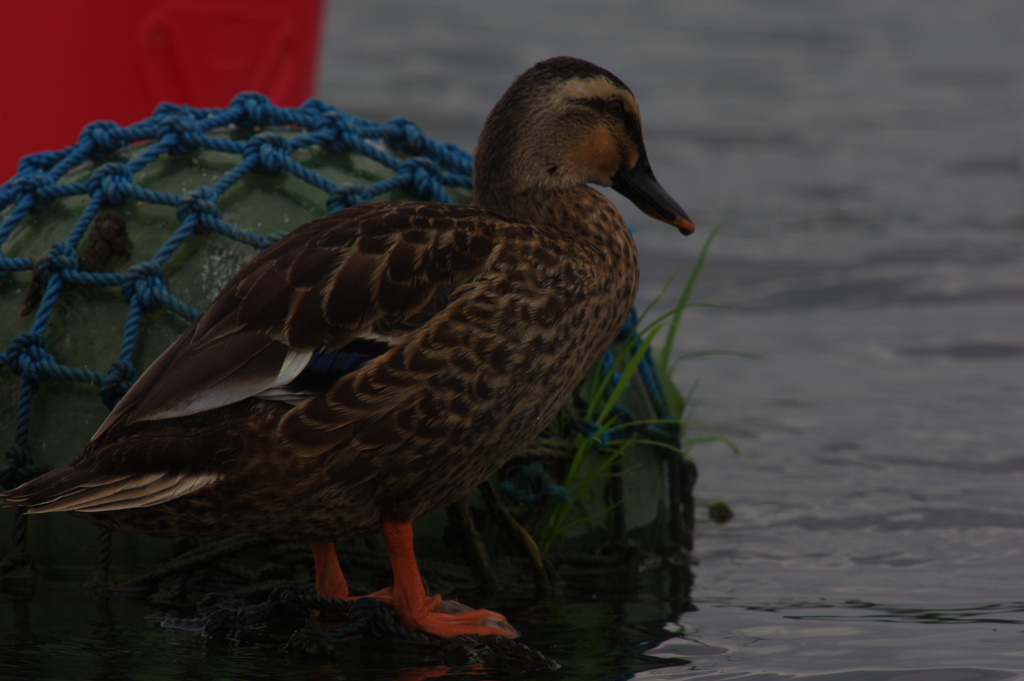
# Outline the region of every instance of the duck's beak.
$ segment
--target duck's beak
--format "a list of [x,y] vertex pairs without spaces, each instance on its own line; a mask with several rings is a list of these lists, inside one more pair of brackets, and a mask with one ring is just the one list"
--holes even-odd
[[656,180],[647,158],[646,150],[642,148],[639,158],[633,168],[618,171],[612,178],[611,187],[627,198],[649,216],[675,226],[684,234],[694,233],[695,226],[684,210],[667,193]]

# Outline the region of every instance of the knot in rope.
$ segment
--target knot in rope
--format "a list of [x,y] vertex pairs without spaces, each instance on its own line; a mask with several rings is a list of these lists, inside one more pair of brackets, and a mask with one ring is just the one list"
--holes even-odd
[[95,196],[97,192],[101,192],[104,199],[111,204],[118,205],[127,203],[133,198],[132,189],[133,172],[127,164],[111,162],[101,165],[92,173],[87,183],[89,194]]
[[187,111],[187,107],[182,105],[177,104],[170,102],[162,102],[154,109],[152,119],[160,119],[167,116],[175,116]]
[[65,271],[76,271],[80,269],[80,263],[77,257],[77,250],[67,242],[57,242],[47,252],[36,264],[36,271],[43,281],[48,281],[55,274]]
[[131,362],[119,359],[114,362],[104,378],[100,391],[102,401],[109,409],[113,409],[137,378],[137,371]]
[[[41,173],[49,171],[55,164],[65,157],[66,152],[56,151],[42,151],[22,157],[18,164],[18,176],[30,175],[34,173]],[[4,200],[0,198],[0,204]]]
[[138,299],[145,310],[153,309],[160,306],[168,292],[164,284],[164,273],[160,265],[151,261],[147,261],[131,266],[125,273],[121,288],[123,298],[130,304],[133,299]]
[[608,431],[621,433],[642,432],[646,425],[624,425],[632,423],[636,420],[634,416],[628,409],[621,405],[616,405],[609,411],[610,417]]
[[176,111],[174,113],[163,117],[158,123],[156,137],[162,143],[170,145],[167,151],[171,156],[178,156],[190,153],[201,146],[201,141],[198,126],[193,118]]
[[518,505],[534,505],[546,499],[553,499],[556,503],[565,504],[570,503],[571,495],[568,489],[553,482],[549,475],[543,461],[535,461],[527,464],[511,466],[505,471],[505,478],[502,482],[500,488],[506,494]]
[[585,439],[592,440],[599,449],[603,449],[608,447],[611,439],[611,429],[605,429],[602,431],[602,425],[592,421],[581,419],[575,419],[574,422],[577,430],[584,435]]
[[270,124],[272,120],[273,112],[277,109],[265,95],[255,92],[245,92],[237,95],[233,98],[228,108],[240,113],[240,119],[236,121],[236,125],[241,128],[250,128]]
[[176,214],[181,224],[185,225],[187,220],[191,220],[194,229],[196,222],[207,230],[215,228],[221,218],[221,212],[216,202],[219,194],[211,187],[201,187],[185,193],[183,197],[176,206]]
[[0,485],[5,489],[12,489],[40,475],[46,471],[45,465],[31,463],[31,454],[27,448],[16,444],[5,451],[5,460],[0,470]]
[[30,331],[17,335],[9,344],[6,354],[6,361],[12,372],[19,376],[38,381],[48,377],[53,373],[52,369],[56,366],[56,362],[48,350],[47,341],[42,334]]
[[372,200],[373,195],[365,185],[347,183],[337,187],[328,197],[326,205],[328,214]]
[[320,100],[313,98],[309,98],[297,109],[302,113],[317,116],[328,111],[336,110],[334,107]]
[[412,121],[403,117],[394,117],[384,124],[383,139],[389,147],[411,155],[416,155],[422,153],[424,149],[424,135],[418,126]]
[[127,145],[129,140],[125,129],[112,121],[97,121],[86,126],[82,131],[79,137],[79,143],[84,149],[87,155],[92,158],[100,157]]
[[57,191],[57,184],[54,179],[42,172],[26,176],[17,176],[5,186],[7,201],[25,209],[40,210],[60,195]]
[[[642,428],[649,439],[666,445],[675,446],[679,443],[680,435],[680,426],[678,422],[673,423],[657,424],[647,424]],[[660,450],[664,450],[663,446]]]
[[263,132],[251,137],[245,145],[243,153],[243,160],[255,159],[255,166],[253,170],[260,171],[272,175],[279,175],[285,168],[285,161],[291,159],[288,155],[290,150],[289,142],[281,134],[270,132]]
[[358,125],[352,117],[338,110],[326,110],[319,113],[316,117],[314,131],[319,134],[322,146],[335,153],[344,153],[354,148],[360,139],[359,134],[360,130]]
[[396,174],[402,181],[404,187],[408,193],[420,199],[449,203],[451,201],[438,178],[441,174],[441,170],[432,160],[422,157],[412,157],[403,162],[398,168]]

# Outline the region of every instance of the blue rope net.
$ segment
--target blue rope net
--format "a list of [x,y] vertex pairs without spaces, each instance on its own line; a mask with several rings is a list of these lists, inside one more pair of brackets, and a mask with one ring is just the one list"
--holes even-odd
[[[78,142],[64,149],[29,155],[20,161],[17,174],[0,188],[0,246],[7,242],[26,216],[40,211],[58,199],[79,195],[89,199],[65,240],[54,243],[42,258],[0,257],[0,277],[15,271],[31,271],[42,290],[31,328],[11,339],[0,359],[20,380],[14,445],[7,450],[0,474],[0,484],[8,490],[44,472],[43,467],[32,463],[28,439],[33,387],[51,378],[97,385],[103,403],[111,409],[138,376],[133,360],[142,313],[162,307],[189,322],[199,314],[166,287],[164,266],[186,238],[211,231],[261,250],[282,236],[284,231],[263,237],[225,221],[217,204],[226,191],[251,172],[272,175],[287,173],[327,193],[326,212],[338,211],[398,189],[417,199],[452,203],[446,187],[470,188],[472,157],[454,145],[434,142],[406,118],[394,118],[383,124],[365,120],[313,99],[298,108],[278,108],[260,94],[244,93],[223,110],[161,104],[149,119],[124,127],[104,120],[83,129]],[[69,288],[88,287],[117,287],[128,306],[118,357],[105,373],[63,364],[49,351],[46,334],[56,302]],[[149,260],[132,265],[125,272],[99,272],[83,270],[78,245],[103,207],[123,205],[133,201],[174,206],[179,225]],[[240,160],[213,184],[179,194],[145,188],[132,182],[135,175],[161,155],[181,156],[205,149],[237,155]],[[338,184],[292,159],[293,151],[315,146],[332,153],[358,152],[395,172],[390,178],[368,184]],[[661,419],[669,414],[651,357],[646,356],[638,373]],[[256,130],[269,127],[288,130],[256,132],[243,141],[210,134],[221,129]],[[116,152],[147,142],[141,153],[127,162],[102,162]],[[67,174],[89,161],[97,164],[85,181],[65,182]],[[620,335],[622,341],[639,345],[633,314]],[[678,447],[678,430],[646,434]],[[24,522],[15,524],[15,548],[25,550]],[[623,413],[621,423],[635,420]]]

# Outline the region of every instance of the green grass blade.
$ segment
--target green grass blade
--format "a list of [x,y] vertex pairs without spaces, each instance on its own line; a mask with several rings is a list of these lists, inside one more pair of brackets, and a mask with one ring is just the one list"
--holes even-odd
[[620,379],[610,395],[597,419],[597,423],[603,423],[612,409],[619,401],[629,382],[637,370],[657,332],[657,327],[652,333],[645,338],[640,347],[635,353],[621,373]]
[[672,323],[668,327],[665,343],[662,349],[659,365],[660,370],[664,373],[669,366],[675,337],[679,327],[679,323],[683,312],[688,303],[694,287],[705,262],[710,246],[721,226],[716,226],[709,234],[700,251],[697,259],[690,273],[675,309],[673,311]]

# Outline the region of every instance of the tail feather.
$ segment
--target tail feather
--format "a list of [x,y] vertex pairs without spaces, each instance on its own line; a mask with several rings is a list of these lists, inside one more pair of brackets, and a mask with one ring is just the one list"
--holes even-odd
[[2,497],[5,502],[30,507],[40,504],[51,502],[88,487],[109,484],[113,481],[127,479],[128,475],[116,476],[104,476],[71,466],[65,466],[53,471],[48,472],[4,493]]
[[50,510],[75,510],[85,512],[101,512],[153,506],[188,494],[217,480],[219,476],[210,474],[185,476],[168,474],[140,488],[125,491],[107,496],[91,498],[66,509],[46,509]]
[[162,473],[135,475],[105,476],[71,466],[65,466],[26,483],[4,494],[4,502],[26,506],[28,513],[63,511],[97,512],[140,508],[159,504],[195,491],[218,480],[220,476],[215,474],[186,475],[182,474]]

